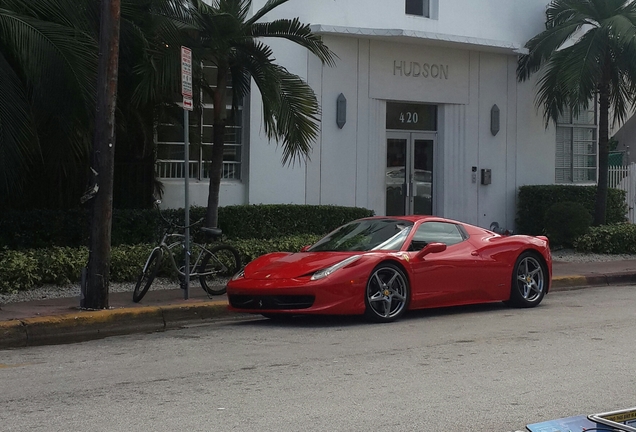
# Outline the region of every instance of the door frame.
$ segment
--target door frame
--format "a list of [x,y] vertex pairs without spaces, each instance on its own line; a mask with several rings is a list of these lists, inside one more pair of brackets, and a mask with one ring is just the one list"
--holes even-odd
[[[384,157],[384,165],[386,170],[387,158],[387,143],[389,139],[397,139],[406,140],[406,149],[405,176],[411,176],[414,170],[415,140],[421,140],[432,141],[433,153],[432,167],[433,165],[431,191],[432,209],[432,213],[436,214],[436,176],[437,171],[436,167],[437,157],[437,144],[438,132],[434,131],[389,130],[386,130]],[[414,196],[412,193],[413,184],[412,180],[406,180],[406,188],[408,199],[405,199],[405,212],[408,216],[414,214]],[[384,207],[386,213],[386,179],[385,177],[384,192],[385,200]]]

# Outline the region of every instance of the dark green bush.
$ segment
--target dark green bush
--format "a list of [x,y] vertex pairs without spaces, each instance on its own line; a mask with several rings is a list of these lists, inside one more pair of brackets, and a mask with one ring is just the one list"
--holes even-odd
[[[293,235],[308,234],[322,235],[351,220],[374,215],[370,209],[334,206],[290,205],[246,205],[223,207],[219,208],[219,225],[227,239],[245,239],[252,238],[269,239]],[[88,245],[89,213],[83,209],[62,211],[44,210],[19,212],[15,211],[0,214],[0,247],[17,250],[44,248],[52,246],[78,247]],[[143,209],[127,210],[115,209],[113,213],[112,238],[112,246],[146,243],[156,243],[162,232],[163,223],[155,209]],[[184,209],[162,211],[165,217],[179,224],[184,223]],[[205,217],[206,209],[202,207],[192,207],[190,213],[190,221],[193,222]],[[196,228],[191,231],[196,242],[203,242],[207,241]]]
[[229,206],[219,209],[220,228],[232,239],[248,239],[252,238],[267,239],[272,239],[285,236],[308,234],[324,235],[341,225],[356,219],[374,215],[373,211],[364,208],[323,205],[319,206],[309,205],[245,205],[241,206]]
[[550,240],[551,245],[557,245],[571,247],[575,239],[588,231],[593,218],[586,208],[581,203],[567,201],[554,204],[546,211],[545,218],[545,231]]
[[7,247],[11,249],[29,249],[46,248],[52,246],[74,246],[87,245],[88,239],[88,211],[82,209],[62,210],[41,210],[19,211],[14,210],[3,212],[0,216],[0,247]]
[[[538,186],[522,186],[519,190],[517,206],[516,231],[521,234],[540,235],[545,234],[545,214],[549,207],[558,202],[573,201],[581,204],[593,215],[596,195],[596,186],[548,185],[540,185]],[[606,216],[606,224],[625,222],[627,210],[625,202],[625,191],[610,188],[608,192]]]
[[627,223],[619,223],[621,224],[606,225],[598,227],[591,227],[587,233],[581,236],[574,242],[574,246],[578,251],[592,253],[627,254],[636,254],[636,225]]
[[240,251],[243,264],[245,264],[261,255],[268,253],[277,251],[290,252],[298,252],[302,247],[313,244],[323,236],[312,234],[304,234],[302,235],[281,237],[276,239],[264,239],[260,240],[248,239],[239,239],[228,242]]

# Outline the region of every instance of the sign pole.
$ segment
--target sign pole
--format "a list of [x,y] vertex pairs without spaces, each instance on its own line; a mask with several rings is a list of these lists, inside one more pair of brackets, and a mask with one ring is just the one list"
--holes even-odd
[[190,237],[189,196],[189,119],[189,111],[193,109],[192,94],[192,57],[190,48],[181,46],[181,53],[182,92],[183,99],[184,121],[184,184],[185,190],[184,197],[185,201],[184,206],[184,218],[185,222],[184,237],[184,252],[185,256],[184,271],[185,274],[183,287],[184,291],[184,299],[189,299],[190,267]]
[[190,230],[189,226],[190,222],[189,211],[189,126],[189,111],[184,109],[184,177],[185,191],[184,195],[185,199],[184,216],[185,224],[184,237],[185,257],[184,270],[185,274],[184,295],[184,299],[189,299],[189,287],[190,279],[189,275],[190,271]]

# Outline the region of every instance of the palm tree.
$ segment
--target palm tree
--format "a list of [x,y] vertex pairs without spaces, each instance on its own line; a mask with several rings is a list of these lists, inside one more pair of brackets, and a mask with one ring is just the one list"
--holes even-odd
[[0,205],[8,203],[9,197],[20,197],[28,184],[35,193],[29,195],[33,201],[46,197],[46,193],[37,193],[50,187],[64,190],[70,186],[64,179],[84,170],[85,160],[90,143],[90,135],[95,94],[95,83],[97,56],[95,41],[87,29],[85,17],[91,9],[71,0],[0,0]]
[[[128,174],[135,172],[134,179],[139,179],[139,166],[143,175],[143,186],[139,192],[132,192],[130,186],[126,186],[126,204],[145,208],[150,206],[152,201],[151,191],[154,185],[155,130],[159,120],[167,117],[166,113],[179,110],[174,97],[179,93],[181,81],[180,60],[180,45],[192,45],[195,26],[189,3],[181,0],[122,0],[122,13],[117,114],[117,157],[116,170],[117,180],[123,185],[131,178]],[[197,64],[193,68],[198,73]]]
[[[99,2],[94,0],[0,0],[0,205],[13,208],[77,207],[86,187],[95,108],[97,71],[97,42],[99,35]],[[149,160],[153,153],[153,126],[165,105],[173,102],[180,83],[179,46],[189,44],[194,25],[190,3],[184,0],[122,0],[121,39],[117,118],[117,159]]]
[[606,220],[606,205],[608,188],[609,118],[612,110],[614,122],[624,121],[632,108],[636,98],[636,3],[631,0],[552,0],[547,9],[546,29],[526,43],[529,53],[520,57],[517,70],[517,78],[523,82],[536,72],[541,72],[538,84],[537,104],[543,107],[546,127],[550,120],[556,122],[559,115],[569,108],[575,116],[594,102],[598,95],[599,125],[598,156],[599,172],[594,218],[594,225],[604,224]]
[[250,17],[252,0],[213,0],[209,6],[201,0],[192,0],[198,13],[199,47],[203,57],[212,61],[217,68],[215,88],[210,90],[214,105],[213,120],[213,142],[210,169],[210,181],[206,224],[210,227],[217,227],[220,180],[222,172],[224,136],[227,119],[227,88],[232,85],[232,106],[236,107],[239,100],[248,94],[252,78],[261,93],[263,107],[264,129],[268,138],[282,141],[283,154],[282,159],[283,164],[294,162],[309,154],[312,142],[317,135],[320,110],[313,90],[299,77],[274,62],[272,50],[258,39],[266,37],[282,38],[304,47],[326,64],[333,65],[334,56],[317,35],[313,34],[307,24],[303,24],[297,19],[280,19],[269,22],[259,22],[263,16],[289,0],[268,0],[264,6]]

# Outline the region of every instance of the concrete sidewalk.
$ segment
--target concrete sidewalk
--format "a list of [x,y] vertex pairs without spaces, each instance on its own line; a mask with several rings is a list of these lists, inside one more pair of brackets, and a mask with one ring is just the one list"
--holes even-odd
[[[229,315],[226,296],[208,297],[196,283],[190,289],[190,299],[183,300],[183,291],[179,289],[149,291],[140,303],[132,303],[132,292],[110,293],[109,298],[111,308],[107,310],[89,311],[79,309],[79,298],[73,297],[11,303],[0,305],[0,349],[59,343],[70,343],[118,335],[145,332],[162,331]],[[577,263],[553,261],[552,292],[595,286],[605,286],[636,283],[636,259],[623,261],[585,262]]]

